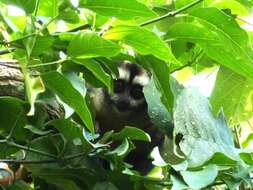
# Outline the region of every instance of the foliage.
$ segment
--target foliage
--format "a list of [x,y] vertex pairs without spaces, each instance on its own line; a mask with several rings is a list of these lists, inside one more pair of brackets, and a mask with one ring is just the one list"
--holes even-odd
[[[22,177],[18,178],[12,185],[0,186],[4,189],[46,189],[53,190],[57,189],[76,190],[84,189],[99,190],[150,189],[154,190],[171,189],[196,189],[216,187],[232,189],[252,187],[251,175],[253,160],[250,148],[253,133],[251,129],[245,141],[240,136],[240,131],[244,131],[253,116],[253,69],[252,32],[248,28],[253,26],[244,19],[252,13],[253,0],[179,0],[173,1],[167,0],[76,0],[1,0],[0,5],[0,57],[17,60],[24,79],[24,98],[7,96],[0,96],[0,162],[8,163],[13,172],[18,171],[14,166],[20,163],[26,172],[31,172],[33,178],[29,182]],[[96,133],[93,111],[86,88],[89,85],[106,88],[110,91],[114,88],[112,82],[117,73],[116,63],[123,60],[129,60],[141,65],[152,74],[151,82],[143,89],[148,106],[148,113],[154,125],[162,131],[166,137],[160,151],[156,148],[152,152],[153,163],[156,167],[146,176],[142,176],[123,160],[134,148],[135,141],[150,142],[150,136],[140,129],[128,126],[118,132],[109,131],[103,135]],[[217,76],[213,90],[209,98],[200,93],[198,89],[185,86],[185,79],[203,74],[210,75],[217,72]],[[61,118],[54,118],[45,112],[45,105],[53,107],[57,104],[62,106],[65,115]],[[109,168],[103,167],[103,162],[109,163]],[[0,169],[0,179],[6,174]],[[118,147],[109,146],[117,141]]]

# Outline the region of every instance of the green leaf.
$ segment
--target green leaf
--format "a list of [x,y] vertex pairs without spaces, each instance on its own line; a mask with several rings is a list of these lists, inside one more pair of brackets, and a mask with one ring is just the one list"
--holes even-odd
[[127,138],[131,139],[132,140],[137,140],[142,141],[151,142],[150,136],[142,130],[138,128],[132,127],[124,127],[121,131],[112,135],[112,138],[115,140],[121,140]]
[[116,26],[105,33],[104,36],[107,39],[114,40],[118,40],[130,46],[139,53],[143,55],[153,55],[159,59],[172,64],[172,63],[176,65],[181,65],[180,64],[176,59],[172,53],[170,47],[154,33],[144,28],[143,28],[136,26]]
[[53,44],[54,40],[52,36],[46,35],[44,36],[37,36],[36,41],[33,47],[31,54],[32,56],[36,56],[41,54],[43,53],[47,53],[49,51]]
[[239,122],[245,121],[249,119],[253,116],[253,80],[244,77],[228,69],[221,67],[216,78],[216,82],[210,98],[210,101],[212,106],[213,112],[217,115],[222,108],[226,117],[231,123],[235,125],[241,123]]
[[246,6],[245,6],[241,3],[236,0],[232,0],[228,1],[210,1],[209,6],[216,7],[220,9],[229,9],[233,15],[234,14],[244,16],[245,14],[245,16],[249,14],[249,11],[248,11]]
[[69,119],[59,119],[51,122],[48,124],[54,126],[60,133],[64,135],[64,136],[68,142],[72,142],[74,144],[81,142],[83,146],[87,151],[88,152],[92,147],[92,145],[84,138],[82,134],[83,134],[83,130],[80,125],[79,125],[73,121],[72,121]]
[[47,178],[47,182],[48,182],[55,185],[61,189],[66,190],[80,190],[82,189],[78,187],[74,181],[62,178],[56,177],[52,178]]
[[125,155],[130,151],[131,147],[129,144],[129,141],[125,138],[124,137],[122,144],[120,145],[112,151],[111,150],[110,154],[116,154],[118,156],[123,156]]
[[[140,61],[148,67],[151,71],[153,75],[153,81],[156,86],[156,87],[160,92],[162,96],[161,95],[161,100],[165,106],[168,112],[170,113],[172,112],[173,104],[174,97],[172,92],[170,88],[170,72],[168,64],[167,64],[164,62],[151,56],[143,56],[145,57],[140,57]],[[168,118],[163,118],[163,120],[168,120]],[[158,93],[154,91],[156,89],[153,89],[154,93]],[[154,111],[157,112],[157,111],[158,110]]]
[[[61,135],[57,134],[52,135],[48,134],[50,135],[46,136],[39,137],[31,141],[29,147],[30,148],[32,149],[27,155],[26,159],[31,160],[38,160],[36,161],[43,160],[48,160],[49,158],[51,159],[55,157],[55,158],[64,151],[65,147],[65,143],[64,140]],[[16,157],[18,158],[22,158],[23,156],[23,154],[21,150],[17,153]],[[32,151],[32,150],[36,150],[36,152]]]
[[105,72],[101,65],[97,62],[93,60],[89,59],[73,59],[74,62],[81,65],[85,66],[88,70],[90,70],[95,77],[108,87],[108,89],[111,89],[112,91],[112,79],[110,75]]
[[69,80],[67,80],[64,76],[57,72],[53,71],[52,72],[48,72],[43,74],[42,76],[43,82],[44,82],[46,87],[50,89],[57,94],[62,101],[63,101],[76,111],[76,112],[80,117],[88,129],[92,132],[94,132],[94,129],[92,117],[90,112],[85,101],[85,99],[81,93],[77,90],[74,87]]
[[242,145],[245,149],[246,148],[249,146],[250,146],[250,145],[253,141],[253,133],[249,133],[251,134],[248,134],[247,138],[243,141]]
[[76,11],[71,8],[68,7],[66,8],[62,11],[61,10],[59,17],[57,18],[64,20],[64,21],[72,24],[76,24],[79,23],[79,16]]
[[170,190],[183,190],[188,188],[188,187],[183,180],[182,181],[179,177],[171,175],[171,179],[173,186],[172,184],[172,189]]
[[12,97],[6,97],[2,96],[1,98],[0,96],[0,118],[1,122],[0,133],[3,136],[7,136],[11,130],[14,130],[12,135],[14,136],[11,136],[17,139],[17,140],[24,141],[28,138],[28,134],[27,130],[24,130],[24,128],[27,122],[28,122],[26,116],[26,111],[25,102],[19,99]]
[[184,40],[199,44],[204,50],[207,55],[208,56],[220,64],[247,78],[253,79],[253,57],[252,50],[249,46],[249,41],[246,32],[242,30],[234,20],[217,9],[215,8],[202,8],[191,12],[191,16],[182,17],[187,21],[178,22],[171,27],[167,34],[167,38],[178,40]]
[[22,180],[16,180],[15,183],[14,183],[11,185],[5,187],[6,189],[7,190],[33,190],[32,186],[31,188],[30,185]]
[[[84,168],[70,168],[56,167],[52,167],[46,166],[48,167],[32,167],[32,172],[34,176],[37,176],[51,183],[53,183],[54,179],[58,179],[55,184],[60,187],[60,190],[64,188],[59,182],[63,180],[67,180],[67,182],[76,183],[75,184],[75,189],[77,184],[78,184],[80,189],[91,189],[94,185],[99,179],[99,172],[97,172],[92,168],[96,167]],[[73,189],[67,187],[66,190],[71,190]],[[77,183],[74,182],[79,182]]]
[[26,114],[30,116],[34,115],[35,111],[35,103],[37,96],[41,93],[45,91],[45,90],[44,86],[40,77],[31,77],[30,74],[27,69],[28,61],[29,60],[25,57],[21,57],[23,58],[18,58],[19,62],[21,66],[22,72],[24,76],[25,84],[26,95],[29,103],[30,103],[30,111]]
[[135,17],[148,17],[155,16],[156,14],[144,5],[135,0],[122,1],[114,0],[87,0],[86,4],[81,4],[81,7],[84,7],[88,9],[92,10],[97,13],[106,16],[117,17],[117,18],[125,20],[126,19],[131,19]]
[[200,189],[204,187],[205,187],[213,182],[215,182],[214,181],[218,174],[218,171],[217,166],[213,165],[207,165],[203,170],[197,171],[182,171],[181,174],[185,181],[191,188],[195,190]]
[[219,118],[215,118],[212,113],[207,98],[202,95],[195,89],[188,88],[184,90],[177,96],[174,109],[174,136],[177,145],[185,156],[188,162],[190,167],[195,167],[201,165],[210,159],[215,153],[220,152],[228,157],[233,160],[240,160],[239,154],[238,150],[234,147],[233,137],[230,130],[227,125],[224,117],[222,113],[220,114]]
[[97,182],[93,188],[93,190],[117,190],[119,189],[115,187],[112,183],[108,182],[98,182],[98,184]]
[[23,43],[26,49],[27,56],[29,59],[31,55],[37,39],[37,35],[33,35],[36,31],[35,24],[35,19],[32,17],[28,17],[31,19],[26,19],[29,21],[27,21],[25,30],[24,35],[31,35],[33,36],[31,36],[31,37],[23,39]]
[[77,35],[71,40],[67,50],[68,55],[75,58],[89,58],[102,56],[107,57],[116,56],[120,51],[120,46],[119,46],[113,42],[104,39],[94,33],[90,33],[84,32]]
[[34,134],[39,135],[48,135],[48,134],[53,132],[54,131],[50,130],[45,131],[35,127],[31,125],[26,125],[24,128],[29,130],[30,131]]
[[158,128],[168,130],[171,125],[172,120],[172,116],[168,111],[161,101],[161,94],[158,90],[155,85],[154,78],[152,77],[150,82],[149,83],[149,84],[144,87],[144,95],[148,105],[148,113],[153,124],[154,123]]
[[50,17],[52,18],[56,17],[59,13],[58,8],[58,1],[54,0],[48,0],[46,1],[41,1],[39,2],[38,11],[38,15],[46,17]]
[[230,158],[224,154],[220,152],[216,152],[218,153],[215,153],[211,159],[206,162],[209,164],[214,164],[218,166],[235,166],[237,163],[238,162]]
[[31,14],[34,11],[36,3],[37,0],[4,0],[0,1],[6,4],[9,5],[9,4],[14,5],[24,10],[27,14]]

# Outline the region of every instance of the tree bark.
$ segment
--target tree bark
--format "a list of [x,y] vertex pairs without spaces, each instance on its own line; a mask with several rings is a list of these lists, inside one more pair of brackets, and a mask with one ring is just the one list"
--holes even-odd
[[[23,75],[21,71],[21,69],[17,61],[15,60],[8,59],[8,60],[4,59],[0,59],[0,96],[10,96],[18,98],[25,100],[25,88]],[[54,101],[53,104],[49,103],[51,104],[46,103],[42,105],[45,110],[48,114],[49,118],[53,118],[55,119],[64,117],[64,111],[62,105],[60,105],[55,99],[55,103]]]

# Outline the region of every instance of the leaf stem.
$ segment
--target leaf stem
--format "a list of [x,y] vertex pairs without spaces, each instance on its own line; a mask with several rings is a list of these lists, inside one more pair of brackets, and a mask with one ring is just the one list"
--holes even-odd
[[238,147],[238,148],[242,148],[240,141],[239,134],[238,130],[237,129],[238,126],[235,125],[233,128],[234,128],[234,131],[237,143]]
[[34,16],[37,16],[39,4],[40,4],[40,0],[36,0],[36,4],[34,12]]
[[45,156],[51,157],[52,158],[56,158],[54,159],[58,158],[58,157],[52,154],[46,152],[31,148],[18,144],[17,144],[14,142],[6,140],[5,143],[10,146],[18,148],[24,150],[39,154]]
[[196,63],[201,56],[202,56],[204,51],[202,50],[198,53],[200,54],[197,54],[195,58],[192,59],[194,60],[191,60],[186,64],[179,67],[175,69],[170,72],[171,74],[184,68],[188,66],[191,66]]
[[2,44],[7,45],[12,44],[18,41],[28,38],[38,35],[46,28],[48,27],[48,25],[52,23],[59,15],[57,15],[51,19],[45,24],[37,31],[33,33],[25,35],[20,38],[7,42],[0,42],[0,44]]
[[173,17],[182,12],[183,12],[188,9],[202,2],[204,0],[197,0],[193,2],[189,4],[188,4],[185,6],[177,10],[173,11],[161,16],[147,21],[140,24],[139,26],[144,26],[160,21],[169,17]]
[[9,49],[0,50],[0,55],[2,55],[10,53],[16,50],[14,49],[16,48],[7,48]]
[[88,154],[87,151],[85,152],[79,153],[64,157],[61,159],[56,158],[58,159],[39,160],[22,160],[6,159],[0,159],[0,163],[1,162],[12,164],[16,163],[23,164],[40,164],[53,163],[62,162],[78,158],[82,157]]
[[38,64],[32,65],[28,65],[28,68],[34,68],[48,66],[58,64],[60,64],[68,60],[68,58],[64,59],[61,59],[56,61],[45,63]]

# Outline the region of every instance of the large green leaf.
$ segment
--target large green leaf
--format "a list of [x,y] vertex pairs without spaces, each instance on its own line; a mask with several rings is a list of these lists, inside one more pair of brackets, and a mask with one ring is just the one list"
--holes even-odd
[[148,17],[155,16],[156,14],[144,5],[135,0],[120,1],[116,0],[87,0],[87,2],[83,4],[81,4],[81,7],[84,7],[90,9],[99,14],[106,16],[112,16],[116,17],[120,19],[130,19],[134,17]]
[[89,58],[102,56],[107,57],[111,57],[117,55],[120,51],[120,46],[110,41],[104,39],[94,33],[89,33],[85,32],[79,34],[74,38],[71,40],[69,45],[67,49],[67,52],[69,56],[77,58]]
[[152,122],[158,127],[167,131],[169,129],[172,134],[172,129],[170,129],[171,124],[172,120],[172,117],[170,113],[162,103],[161,100],[161,94],[156,87],[154,81],[153,76],[152,78],[148,85],[144,87],[144,92],[145,98],[147,102],[148,106],[148,112]]
[[222,113],[220,114],[219,118],[215,118],[212,113],[207,98],[202,95],[195,89],[188,88],[190,89],[185,89],[178,95],[175,103],[174,112],[174,135],[176,143],[181,152],[182,151],[186,158],[190,167],[195,167],[201,165],[211,158],[215,153],[220,152],[228,157],[233,160],[240,160],[237,149],[235,148],[232,135],[230,130],[227,125]]
[[207,165],[203,170],[197,171],[183,171],[181,172],[182,176],[187,184],[193,189],[196,190],[200,189],[204,187],[205,187],[213,182],[215,182],[214,181],[218,174],[218,170],[217,166],[213,165]]
[[[65,183],[61,180],[67,180],[66,185],[66,190],[69,190],[73,188],[69,188],[67,187],[72,187],[73,183],[74,185],[73,187],[77,188],[77,186],[75,185],[81,186],[80,189],[91,189],[95,183],[99,180],[99,173],[96,173],[94,169],[92,168],[74,168],[52,167],[46,166],[44,167],[32,167],[32,172],[34,176],[37,176],[47,181],[56,185],[61,189],[64,189],[63,186]],[[56,179],[55,181],[53,180]]]
[[167,108],[168,112],[172,112],[173,105],[174,99],[173,94],[170,88],[170,72],[169,65],[162,61],[152,56],[147,56],[141,57],[140,55],[140,60],[144,65],[145,63],[146,67],[150,69],[153,75],[154,81],[155,84],[157,88],[161,93],[161,99],[166,108]]
[[73,121],[72,121],[69,119],[57,119],[59,120],[55,120],[49,123],[51,125],[58,129],[59,132],[64,135],[64,136],[68,142],[75,144],[75,142],[79,143],[80,141],[81,143],[87,152],[92,148],[92,145],[84,138],[83,134],[83,130],[80,125],[79,125]]
[[108,182],[99,182],[98,184],[97,182],[93,188],[93,190],[117,190],[119,189],[115,187],[112,183]]
[[216,83],[214,88],[210,99],[214,113],[217,115],[222,107],[226,117],[232,124],[237,124],[250,118],[253,116],[253,80],[244,77],[228,69],[221,67],[219,71],[216,79]]
[[51,17],[52,18],[58,15],[59,14],[58,11],[58,5],[57,7],[58,3],[57,0],[49,0],[45,1],[40,1],[38,8],[38,15],[47,17]]
[[64,76],[57,72],[53,71],[52,72],[48,72],[43,74],[42,77],[44,83],[45,83],[46,87],[50,89],[58,95],[62,101],[63,101],[75,110],[78,115],[79,115],[86,126],[91,132],[94,132],[94,129],[92,117],[90,112],[86,104],[85,99],[81,93],[76,89],[74,87],[69,80],[67,80]]
[[154,33],[146,29],[136,26],[116,26],[104,34],[105,39],[115,40],[119,40],[135,49],[137,52],[143,55],[149,55],[149,54],[153,55],[159,59],[163,60],[166,62],[180,65],[172,53],[170,47],[163,41]]
[[108,88],[112,90],[112,79],[110,75],[106,73],[101,65],[97,62],[93,60],[89,59],[73,59],[74,62],[81,65],[85,66],[89,71],[91,71],[94,76],[99,80],[105,84]]
[[205,52],[209,57],[217,62],[222,65],[229,68],[235,72],[244,76],[248,78],[253,78],[253,68],[252,51],[249,47],[248,43],[249,45],[247,34],[240,28],[236,22],[227,15],[215,8],[203,8],[196,10],[191,13],[192,16],[183,17],[187,20],[174,24],[167,33],[167,37],[176,40],[184,40],[199,44],[203,48]]
[[26,103],[21,100],[13,97],[6,97],[2,96],[1,98],[0,96],[0,118],[1,122],[0,127],[0,134],[4,136],[7,136],[11,130],[13,132],[12,137],[16,138],[17,140],[24,141],[28,136],[28,131],[24,129],[25,126],[27,122],[25,104]]
[[129,138],[131,140],[136,140],[150,142],[151,140],[149,135],[142,130],[138,128],[133,127],[129,127],[127,126],[125,127],[119,132],[112,135],[112,138],[115,140],[123,140],[125,138]]

